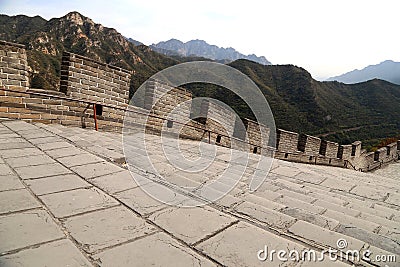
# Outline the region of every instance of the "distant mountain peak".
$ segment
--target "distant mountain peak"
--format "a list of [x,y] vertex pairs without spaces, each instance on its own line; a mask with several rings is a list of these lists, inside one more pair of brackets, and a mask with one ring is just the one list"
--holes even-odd
[[238,59],[245,59],[249,60],[265,65],[272,64],[263,56],[258,57],[254,54],[246,55],[242,54],[231,47],[225,48],[214,45],[209,45],[206,41],[198,39],[191,40],[185,43],[177,39],[174,38],[167,41],[163,41],[156,44],[152,44],[150,47],[157,52],[172,56],[185,56],[183,57],[195,56],[207,58],[225,63],[229,63]]
[[337,81],[349,84],[362,82],[374,79],[379,79],[391,82],[391,83],[400,84],[400,62],[396,62],[392,60],[386,60],[378,64],[368,66],[360,70],[356,69],[347,73],[327,79],[329,81]]

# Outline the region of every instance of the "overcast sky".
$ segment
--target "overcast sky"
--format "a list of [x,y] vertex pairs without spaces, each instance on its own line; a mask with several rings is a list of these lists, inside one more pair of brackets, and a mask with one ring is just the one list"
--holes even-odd
[[319,80],[390,59],[396,61],[400,61],[400,36],[399,32],[400,20],[400,0],[275,0],[254,1],[212,0],[191,1],[187,0],[138,0],[99,0],[95,1],[75,0],[64,1],[24,0],[0,0],[0,13],[11,15],[23,14],[31,16],[39,15],[47,19],[62,16],[71,11],[76,11],[107,27],[115,28],[125,36],[142,42],[147,45],[175,38],[185,42],[194,39],[203,39],[209,43],[224,47],[232,47],[244,54],[254,53],[259,56],[263,55],[274,64],[293,64],[307,69],[314,77]]

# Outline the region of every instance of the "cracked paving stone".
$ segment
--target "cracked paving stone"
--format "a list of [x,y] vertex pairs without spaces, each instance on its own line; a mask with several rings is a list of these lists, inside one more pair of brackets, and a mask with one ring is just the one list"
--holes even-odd
[[250,266],[279,266],[294,266],[296,263],[292,261],[285,262],[281,262],[276,259],[273,261],[260,261],[257,256],[258,251],[264,250],[266,245],[269,251],[274,250],[296,250],[300,252],[302,251],[304,247],[289,240],[256,227],[244,222],[239,222],[238,224],[234,225],[203,242],[197,245],[196,248],[226,266],[241,266],[245,267]]
[[46,211],[40,210],[36,210],[34,211],[29,211],[0,216],[0,253],[10,251],[28,246],[63,238],[65,237],[63,233]]
[[[168,200],[168,202],[172,204],[176,204],[187,198],[163,186],[153,182],[152,182],[141,187],[136,187],[136,188],[125,191],[115,194],[115,197],[126,205],[142,215],[147,215],[155,211],[159,210],[163,208],[168,207],[168,205],[156,199],[147,193],[147,192],[154,192],[153,190],[161,189],[158,192],[163,195],[163,199]],[[144,189],[148,191],[144,191]]]
[[84,250],[90,253],[92,253],[100,249],[112,246],[147,235],[156,231],[156,228],[145,222],[145,220],[139,217],[125,207],[119,206],[111,208],[68,218],[64,224],[67,230],[81,245]]
[[57,175],[64,174],[71,174],[72,172],[68,169],[58,163],[50,163],[52,164],[47,164],[31,166],[27,166],[15,168],[15,170],[19,176],[23,179],[32,179]]
[[11,212],[19,211],[41,207],[40,203],[31,195],[29,191],[25,189],[20,189],[22,190],[16,190],[6,191],[0,192],[0,214],[3,214]]
[[81,213],[114,206],[115,206],[120,204],[115,200],[109,196],[103,193],[97,188],[92,188],[88,189],[79,189],[51,194],[45,195],[39,197],[45,204],[54,215],[55,217],[60,218],[75,215]]
[[125,190],[134,188],[139,186],[135,181],[131,174],[128,170],[126,170],[116,173],[109,174],[104,176],[97,177],[90,181],[92,182],[92,183],[101,188],[107,192],[113,194],[117,192]]
[[165,233],[157,233],[133,242],[132,242],[113,248],[104,251],[93,256],[93,258],[98,260],[105,266],[156,266],[186,267],[187,266],[216,266],[214,263],[202,256],[197,254],[189,248],[185,247]]
[[18,252],[14,254],[6,255],[0,257],[0,266],[55,266],[56,262],[60,266],[93,266],[81,253],[70,240],[63,239],[24,250]]
[[71,171],[72,170],[81,176],[86,179],[90,179],[96,177],[105,175],[118,172],[125,169],[123,169],[113,164],[108,162],[98,162],[100,163],[95,163],[83,165],[79,166],[71,167]]
[[207,207],[179,208],[171,207],[155,213],[149,216],[149,219],[162,228],[171,233],[178,238],[189,244],[193,244],[219,231],[236,221],[236,219],[216,210]]
[[88,183],[78,176],[73,174],[68,174],[64,175],[61,175],[30,180],[26,180],[25,182],[36,195],[41,195],[58,192],[75,189],[92,187],[92,185]]

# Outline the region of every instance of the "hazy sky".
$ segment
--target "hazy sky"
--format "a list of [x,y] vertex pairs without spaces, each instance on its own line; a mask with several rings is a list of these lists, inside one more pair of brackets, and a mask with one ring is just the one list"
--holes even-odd
[[125,36],[138,40],[147,45],[175,38],[185,42],[194,39],[203,39],[209,43],[224,47],[232,47],[244,54],[254,53],[259,56],[263,55],[274,64],[293,64],[305,68],[317,79],[322,79],[390,59],[400,62],[400,36],[399,32],[400,20],[400,0],[276,0],[252,1],[204,0],[200,1],[168,0],[164,1],[152,0],[99,0],[95,1],[75,0],[64,1],[24,0],[0,0],[0,13],[11,15],[23,14],[31,16],[39,15],[47,19],[63,16],[70,11],[77,11],[99,23],[116,29]]

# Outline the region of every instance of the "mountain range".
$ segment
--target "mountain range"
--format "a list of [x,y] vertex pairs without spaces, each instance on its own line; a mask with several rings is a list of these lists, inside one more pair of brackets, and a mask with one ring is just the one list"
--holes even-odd
[[360,70],[357,69],[338,76],[332,77],[326,80],[331,81],[337,81],[350,84],[355,83],[362,82],[377,78],[391,82],[400,85],[400,62],[395,62],[391,60],[387,60],[377,64],[368,66]]
[[[266,65],[240,58],[228,64],[244,73],[256,83],[267,99],[273,112],[277,127],[293,131],[316,135],[323,135],[325,139],[345,143],[360,139],[366,144],[372,145],[389,136],[397,136],[400,132],[400,86],[389,82],[377,79],[350,85],[334,81],[321,82],[314,80],[305,69],[291,65]],[[157,52],[138,41],[129,40],[114,29],[105,27],[76,12],[72,12],[60,18],[46,20],[40,17],[16,16],[0,15],[0,39],[26,45],[29,65],[32,69],[31,76],[31,87],[57,90],[59,85],[61,55],[63,51],[68,51],[134,71],[131,83],[131,94],[152,75],[161,70],[180,63],[195,60],[211,60],[196,56],[186,57],[175,55],[168,56]],[[189,84],[185,86],[196,96],[209,96],[223,101],[232,107],[242,117],[252,118],[252,112],[237,96],[223,88],[219,88],[208,84]]]
[[222,63],[228,63],[240,59],[245,59],[249,60],[265,65],[272,64],[263,56],[259,57],[253,54],[247,55],[242,54],[237,51],[233,48],[224,48],[213,45],[208,44],[206,41],[197,39],[186,42],[185,43],[179,40],[175,39],[171,39],[164,42],[160,42],[156,44],[152,44],[150,47],[154,50],[165,55],[172,56],[181,56],[186,57],[191,56],[208,58]]

